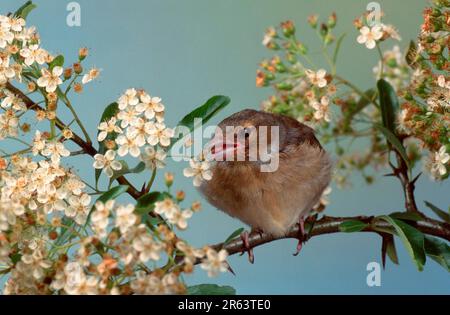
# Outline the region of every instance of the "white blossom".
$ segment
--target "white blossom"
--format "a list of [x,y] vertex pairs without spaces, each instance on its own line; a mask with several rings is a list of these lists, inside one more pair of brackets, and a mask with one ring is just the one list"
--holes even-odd
[[360,33],[361,33],[357,38],[357,42],[361,44],[365,44],[365,46],[369,49],[374,49],[376,45],[376,41],[381,39],[383,35],[383,32],[380,25],[376,25],[371,28],[364,26],[360,29]]
[[198,187],[200,186],[202,181],[205,180],[211,180],[212,178],[212,172],[211,172],[209,163],[206,161],[196,161],[195,159],[191,159],[190,162],[190,168],[185,168],[183,172],[184,176],[189,177],[194,177],[193,182],[194,186]]
[[63,72],[63,68],[59,66],[55,66],[50,72],[48,69],[42,68],[41,71],[42,76],[37,80],[37,83],[39,87],[45,88],[48,93],[53,92],[56,90],[59,85],[63,83],[62,79],[59,77],[61,76]]
[[226,250],[222,249],[218,252],[211,248],[208,248],[206,252],[206,256],[204,260],[203,260],[201,264],[201,268],[207,271],[209,277],[217,276],[218,273],[227,271],[228,267],[227,261],[226,261],[228,254]]
[[317,86],[320,88],[322,88],[326,86],[327,85],[326,74],[326,70],[322,69],[320,69],[316,72],[312,71],[314,70],[307,69],[305,72],[306,75],[312,84]]
[[119,206],[116,211],[116,224],[115,222],[116,227],[119,227],[121,233],[123,234],[127,232],[130,227],[134,225],[137,221],[137,217],[134,213],[135,207],[131,204],[126,205],[128,206]]
[[116,155],[115,151],[111,150],[108,150],[105,154],[105,155],[100,154],[96,154],[94,157],[95,161],[94,162],[93,167],[97,169],[103,169],[105,173],[108,177],[112,177],[114,172],[119,170],[122,169],[122,164],[118,161],[115,160],[115,155]]
[[162,168],[166,165],[164,161],[167,155],[167,154],[164,150],[160,149],[156,150],[151,146],[147,146],[144,150],[140,157],[141,160],[145,163],[146,167],[152,170],[156,168]]

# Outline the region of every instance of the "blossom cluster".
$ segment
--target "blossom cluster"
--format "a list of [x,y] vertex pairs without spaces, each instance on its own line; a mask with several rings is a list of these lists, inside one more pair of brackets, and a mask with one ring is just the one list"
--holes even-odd
[[[386,167],[388,161],[386,141],[374,124],[382,122],[378,99],[377,87],[364,91],[338,73],[336,62],[345,35],[337,36],[333,34],[337,20],[337,16],[333,13],[321,23],[317,15],[308,16],[308,24],[316,33],[322,48],[322,54],[329,68],[318,68],[309,54],[307,45],[296,37],[296,29],[292,21],[283,22],[277,27],[270,27],[266,32],[262,44],[276,54],[271,59],[262,61],[256,75],[256,85],[260,87],[272,87],[276,93],[261,104],[263,110],[288,115],[314,128],[323,143],[327,143],[333,140],[337,157],[335,179],[338,186],[349,186],[348,179],[353,170],[359,170],[367,182],[371,183],[379,169]],[[367,14],[355,19],[353,23],[359,33],[355,41],[370,50],[377,48],[381,60],[373,69],[376,80],[382,78],[393,86],[402,104],[398,112],[398,129],[412,164],[424,158],[423,164],[435,180],[447,178],[449,163],[449,133],[448,126],[449,118],[448,103],[450,82],[448,76],[448,49],[449,37],[448,2],[438,2],[434,7],[424,11],[424,22],[418,44],[410,43],[408,51],[404,53],[397,42],[401,41],[401,37],[395,26],[381,22],[369,23]],[[392,41],[396,42],[393,47],[383,51],[381,45],[386,45]],[[364,143],[367,149],[362,151],[358,143]],[[426,156],[424,148],[431,152]]]
[[117,113],[111,117],[106,121],[102,121],[99,125],[98,141],[103,142],[107,150],[104,154],[97,154],[95,157],[94,168],[103,170],[108,177],[112,177],[115,171],[119,171],[123,166],[116,160],[116,156],[123,157],[129,155],[134,158],[140,158],[148,168],[153,169],[165,167],[164,161],[167,155],[166,148],[169,146],[174,135],[174,130],[167,127],[164,122],[164,106],[159,97],[152,97],[144,91],[132,88],[127,90],[118,100],[117,104]]
[[[184,293],[187,286],[180,275],[191,272],[197,263],[212,276],[227,270],[227,252],[207,247],[196,249],[174,232],[188,228],[187,220],[201,207],[197,201],[189,207],[181,207],[186,195],[181,190],[173,196],[170,192],[174,176],[167,172],[165,179],[167,189],[156,203],[143,207],[135,202],[121,203],[115,198],[104,199],[109,194],[79,176],[68,164],[67,158],[81,153],[71,152],[71,141],[77,136],[72,129],[72,124],[77,123],[81,130],[85,130],[69,99],[69,91],[81,93],[84,86],[99,77],[100,71],[97,67],[84,71],[83,63],[89,53],[86,48],[79,49],[77,62],[65,67],[63,56],[54,56],[41,47],[40,38],[34,27],[27,27],[25,19],[19,15],[0,16],[0,141],[13,141],[26,148],[11,153],[1,150],[0,165],[0,275],[9,275],[3,289],[3,294],[163,294]],[[93,166],[111,178],[126,169],[125,157],[139,160],[151,174],[163,167],[174,133],[173,129],[166,127],[164,119],[165,108],[159,97],[151,96],[144,91],[130,88],[117,100],[113,114],[99,123],[97,139],[100,145],[99,153],[94,156]],[[73,121],[62,128],[58,116],[58,107],[61,103],[70,109],[74,117]],[[201,172],[193,170],[187,176],[195,176],[194,182],[210,178],[207,164],[202,164]],[[50,131],[43,126],[42,121],[50,121]],[[146,187],[150,191],[154,175]],[[86,132],[86,143],[91,143]],[[31,98],[41,99],[34,102]]]
[[406,59],[413,72],[409,83],[401,92],[403,99],[398,119],[400,131],[406,136],[415,139],[421,149],[425,149],[430,153],[423,157],[425,169],[434,180],[442,180],[448,178],[450,167],[450,78],[448,73],[450,66],[449,58],[450,40],[450,22],[449,17],[450,3],[446,1],[436,1],[433,6],[425,9],[423,13],[424,21],[422,25],[417,44],[412,42],[406,54]]

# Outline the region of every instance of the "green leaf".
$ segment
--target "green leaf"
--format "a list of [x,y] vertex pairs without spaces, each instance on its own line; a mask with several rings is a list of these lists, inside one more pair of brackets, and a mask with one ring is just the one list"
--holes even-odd
[[399,104],[397,96],[395,91],[391,85],[383,79],[379,79],[377,83],[379,93],[381,112],[383,126],[395,134],[396,114],[399,108]]
[[102,114],[100,122],[108,121],[110,119],[116,115],[119,111],[118,104],[117,102],[113,102],[106,107]]
[[338,39],[336,43],[336,44],[333,56],[333,64],[336,64],[338,55],[342,42],[346,35],[346,33],[343,33]]
[[[116,116],[119,111],[118,104],[117,102],[113,102],[106,107],[103,112],[99,123],[107,121],[111,119],[112,117]],[[110,133],[104,141],[100,142],[99,145],[99,152],[100,154],[104,154],[106,152],[106,148],[104,144],[106,140],[115,140],[118,134],[114,133]]]
[[18,252],[15,253],[10,255],[11,262],[15,265],[15,264],[21,260],[22,254],[21,254]]
[[349,233],[353,232],[357,232],[361,231],[369,225],[365,223],[357,220],[349,220],[343,222],[339,225],[339,229],[341,232],[345,232]]
[[[105,192],[97,198],[96,202],[100,201],[101,202],[105,203],[108,201],[116,198],[127,191],[129,187],[128,185],[119,185],[115,187],[114,187],[109,190]],[[84,226],[87,226],[90,220],[91,215],[95,207],[95,202],[94,205],[91,209],[87,217],[86,222]]]
[[379,124],[374,124],[374,128],[375,127],[381,131],[387,140],[396,150],[400,155],[405,162],[408,168],[409,170],[410,168],[410,162],[407,155],[406,150],[403,145],[394,133],[393,133],[389,130],[383,126]]
[[372,88],[370,89],[369,89],[364,92],[364,96],[361,96],[356,105],[356,112],[359,112],[367,106],[367,105],[372,103],[376,98],[378,94],[378,91]]
[[128,185],[119,185],[117,186],[112,188],[106,192],[101,195],[96,201],[99,201],[105,203],[108,201],[116,198],[127,191],[129,187]]
[[392,241],[387,243],[387,254],[390,259],[393,263],[398,265],[399,263],[397,252],[396,250],[394,238],[391,235],[387,234],[392,237]]
[[144,171],[146,167],[144,162],[139,162],[135,167],[131,168],[129,168],[127,163],[123,160],[120,160],[122,161],[118,161],[122,164],[122,169],[118,170],[119,171],[114,171],[113,175],[110,179],[109,186],[107,187],[111,187],[111,186],[115,179],[116,179],[121,176],[128,174],[136,174],[140,173]]
[[73,236],[68,232],[70,232],[69,227],[71,227],[75,226],[76,222],[72,219],[68,217],[64,216],[62,219],[62,224],[64,225],[60,228],[60,232],[58,237],[55,241],[55,245],[59,246],[65,243]]
[[431,203],[427,201],[424,201],[425,205],[430,209],[440,218],[445,221],[445,222],[450,223],[450,214],[447,213]]
[[[103,112],[99,123],[106,121],[107,121],[113,117],[119,112],[118,103],[114,102],[107,106]],[[107,140],[115,140],[118,134],[114,133],[109,133],[105,140],[99,143],[99,147],[98,152],[100,154],[104,154],[106,151],[106,147],[104,143]],[[100,169],[96,169],[95,172],[95,182],[97,188],[98,186],[98,181],[101,175],[102,170]]]
[[[178,126],[183,126],[188,128],[191,132],[199,126],[194,126],[194,118],[201,118],[203,125],[230,103],[230,98],[226,96],[218,95],[212,97],[204,104],[198,107],[184,117],[178,124]],[[182,138],[184,136],[180,136],[172,141],[171,146]]]
[[214,284],[201,284],[199,285],[189,286],[187,289],[187,293],[190,295],[235,295],[236,291],[233,287],[229,286],[221,286]]
[[383,269],[385,268],[386,260],[386,253],[390,259],[393,263],[398,265],[400,263],[399,262],[395,245],[395,241],[394,240],[393,235],[386,233],[380,233],[382,237],[382,261]]
[[19,17],[26,19],[28,15],[31,11],[37,7],[38,6],[31,2],[33,1],[28,1],[18,9],[14,14],[14,16]]
[[441,240],[427,235],[425,237],[425,249],[426,255],[434,260],[442,266],[450,273],[450,248],[448,244]]
[[393,212],[395,213],[391,213],[389,216],[394,218],[397,219],[409,221],[418,221],[422,219],[422,215],[421,217],[418,213],[412,212]]
[[160,192],[154,191],[156,192],[150,192],[140,197],[137,201],[136,208],[135,206],[135,211],[140,214],[145,214],[150,212],[154,210],[154,205],[156,202],[164,200],[166,198],[172,198],[172,196],[168,193],[164,192]]
[[49,64],[49,69],[52,70],[55,66],[63,67],[64,63],[64,56],[62,55],[57,55]]
[[224,241],[223,246],[227,245],[228,244],[235,238],[239,236],[244,230],[244,228],[240,228],[236,230],[228,236],[228,238]]
[[366,106],[372,103],[376,98],[378,94],[378,91],[372,88],[365,91],[363,96],[360,97],[360,98],[354,107],[349,107],[349,110],[344,113],[344,131],[348,129],[352,121],[353,117],[363,110]]
[[424,248],[424,236],[422,232],[402,221],[391,217],[386,215],[378,217],[381,219],[386,221],[391,224],[402,241],[408,253],[415,263],[419,271],[422,271],[426,260]]

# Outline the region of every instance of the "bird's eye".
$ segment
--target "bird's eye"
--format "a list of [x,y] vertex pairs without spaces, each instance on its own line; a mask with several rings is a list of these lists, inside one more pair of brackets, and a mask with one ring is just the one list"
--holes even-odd
[[248,138],[250,136],[251,132],[250,128],[244,128],[244,132],[243,130],[245,138]]

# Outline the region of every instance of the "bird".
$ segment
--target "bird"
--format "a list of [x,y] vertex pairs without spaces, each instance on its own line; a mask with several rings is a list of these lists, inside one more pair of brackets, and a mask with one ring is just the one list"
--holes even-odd
[[[219,123],[211,139],[204,148],[211,162],[212,179],[201,183],[199,190],[209,203],[218,209],[250,226],[253,232],[266,233],[276,237],[284,237],[297,223],[299,226],[299,241],[296,254],[300,252],[304,235],[304,221],[321,197],[323,192],[330,184],[333,163],[329,155],[319,143],[312,128],[289,116],[250,109],[244,109],[226,118]],[[253,262],[253,254],[249,245],[248,232],[244,232],[241,236],[244,245],[249,254],[249,260]],[[268,156],[273,160],[278,161],[273,170],[263,171],[263,167],[268,165]],[[271,130],[278,130],[278,135],[274,137]],[[266,137],[261,131],[266,131]]]

